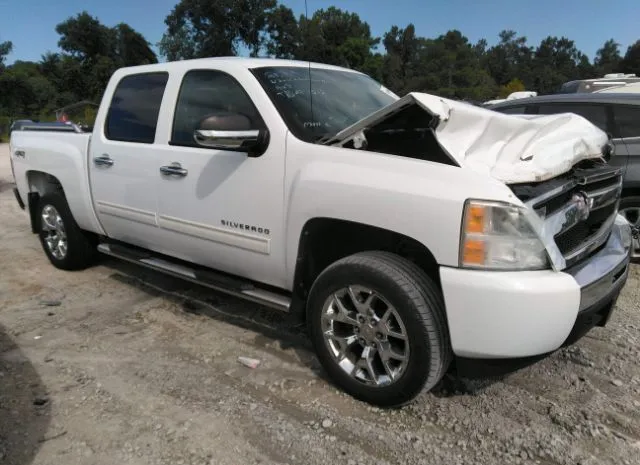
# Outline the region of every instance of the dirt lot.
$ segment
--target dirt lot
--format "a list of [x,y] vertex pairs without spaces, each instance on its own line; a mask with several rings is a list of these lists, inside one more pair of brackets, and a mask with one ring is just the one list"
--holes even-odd
[[[172,464],[430,464],[640,464],[640,270],[635,267],[608,328],[597,328],[573,347],[504,379],[472,384],[448,381],[434,393],[424,394],[404,409],[384,411],[369,407],[337,391],[324,378],[302,332],[281,315],[186,283],[106,259],[98,266],[80,273],[60,272],[48,264],[35,235],[30,234],[26,214],[18,208],[11,190],[7,145],[0,148],[0,464]],[[237,363],[238,355],[259,358],[262,364],[253,370]]]

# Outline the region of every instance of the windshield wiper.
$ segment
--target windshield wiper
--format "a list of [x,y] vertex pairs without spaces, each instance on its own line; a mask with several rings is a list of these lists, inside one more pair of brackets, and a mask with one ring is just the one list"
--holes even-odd
[[329,142],[336,136],[338,132],[333,132],[335,133],[330,133],[323,136],[317,137],[319,138],[314,139],[314,143],[323,145]]

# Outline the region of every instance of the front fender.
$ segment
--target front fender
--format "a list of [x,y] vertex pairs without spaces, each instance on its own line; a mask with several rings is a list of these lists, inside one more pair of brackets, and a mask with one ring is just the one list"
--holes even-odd
[[471,198],[520,202],[503,183],[463,168],[426,161],[357,150],[308,144],[296,140],[288,144],[287,159],[287,248],[286,257],[287,275],[293,278],[300,235],[304,226],[310,219],[321,217],[351,221],[381,228],[413,238],[430,250],[439,265],[458,266],[459,242],[463,206],[466,199]]

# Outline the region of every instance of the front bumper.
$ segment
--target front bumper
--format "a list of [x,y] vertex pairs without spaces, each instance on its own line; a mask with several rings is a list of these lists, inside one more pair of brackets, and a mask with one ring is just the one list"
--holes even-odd
[[626,220],[618,215],[608,241],[598,252],[572,268],[558,272],[550,270],[510,272],[480,271],[441,267],[440,273],[453,352],[459,357],[477,359],[510,359],[543,355],[576,341],[595,325],[604,325],[608,320],[616,300],[627,279],[630,256],[630,228]]

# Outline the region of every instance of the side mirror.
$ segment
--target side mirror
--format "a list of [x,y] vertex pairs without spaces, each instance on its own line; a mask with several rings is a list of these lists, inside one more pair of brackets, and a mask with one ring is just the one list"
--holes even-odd
[[249,118],[241,114],[231,113],[222,113],[205,117],[198,125],[194,133],[194,139],[199,146],[231,151],[246,152],[250,156],[256,157],[264,153],[268,144],[269,134],[267,129],[253,129]]

